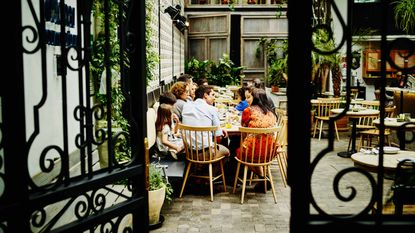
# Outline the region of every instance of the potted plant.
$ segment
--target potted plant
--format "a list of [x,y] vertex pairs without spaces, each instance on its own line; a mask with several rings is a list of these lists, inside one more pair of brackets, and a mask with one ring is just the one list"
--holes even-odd
[[394,16],[396,24],[400,29],[409,35],[414,32],[415,32],[415,0],[398,0],[391,3],[394,4]]
[[278,92],[280,87],[285,88],[287,84],[287,80],[288,78],[287,74],[288,70],[288,40],[284,39],[271,39],[261,38],[258,42],[256,53],[257,58],[263,54],[267,63],[267,68],[266,75],[268,83],[272,88],[272,92]]
[[200,61],[195,58],[191,58],[185,62],[185,73],[189,74],[193,76],[193,81],[196,81],[202,78],[208,79],[209,84],[219,86],[225,87],[227,85],[235,85],[239,86],[242,80],[245,76],[243,72],[246,68],[245,66],[236,66],[230,59],[229,55],[225,53],[220,59],[216,62],[212,60],[208,60]]
[[285,57],[277,59],[269,66],[268,71],[268,81],[272,88],[272,92],[279,92],[279,88],[285,88],[287,83],[288,76],[287,75],[287,56],[285,56]]
[[155,226],[160,226],[162,222],[160,218],[160,213],[165,199],[169,202],[172,200],[172,196],[173,190],[170,184],[164,176],[162,168],[158,167],[157,164],[150,164],[149,169],[149,181],[148,194],[149,216],[149,223],[150,227]]

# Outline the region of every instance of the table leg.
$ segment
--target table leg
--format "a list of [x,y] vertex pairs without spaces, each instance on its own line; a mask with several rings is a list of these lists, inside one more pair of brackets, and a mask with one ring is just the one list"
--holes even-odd
[[356,153],[356,129],[357,119],[353,118],[349,118],[352,120],[352,131],[351,138],[352,142],[351,150],[340,152],[339,151],[338,156],[345,158],[350,158],[352,154]]
[[405,130],[401,129],[398,129],[397,131],[397,135],[399,142],[400,148],[401,150],[405,150]]

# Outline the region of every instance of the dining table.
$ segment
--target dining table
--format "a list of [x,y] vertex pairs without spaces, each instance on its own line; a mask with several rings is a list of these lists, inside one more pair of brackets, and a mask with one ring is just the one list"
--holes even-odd
[[[350,158],[352,154],[356,153],[356,126],[358,121],[360,117],[368,116],[372,116],[379,115],[379,110],[372,109],[356,108],[351,108],[353,109],[349,109],[346,113],[346,117],[347,115],[350,121],[351,120],[352,124],[351,141],[351,147],[350,151],[349,148],[345,151],[338,152],[338,156],[345,158]],[[331,113],[335,114],[339,114],[344,111],[343,107],[338,109],[333,109],[332,108]]]
[[[405,159],[414,160],[415,162],[415,151],[401,150],[395,147],[384,147],[383,163],[385,178],[389,178],[392,179],[396,170],[397,166],[399,162]],[[355,167],[360,167],[367,171],[372,172],[377,172],[379,168],[379,155],[376,153],[358,152],[351,155],[351,158],[353,162]]]
[[[398,118],[385,118],[384,121],[385,128],[388,128],[397,132],[397,134],[399,141],[399,146],[401,150],[405,150],[405,131],[414,131],[415,129],[415,118],[410,118],[407,120],[400,121]],[[380,119],[377,119],[373,121],[373,125],[374,123],[376,127],[379,127],[380,123]],[[403,127],[402,126],[407,123],[411,123]]]

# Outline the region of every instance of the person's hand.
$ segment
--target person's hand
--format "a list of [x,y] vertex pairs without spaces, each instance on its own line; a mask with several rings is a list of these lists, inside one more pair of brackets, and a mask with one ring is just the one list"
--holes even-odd
[[222,134],[224,138],[227,138],[228,136],[228,132],[226,130],[222,129]]

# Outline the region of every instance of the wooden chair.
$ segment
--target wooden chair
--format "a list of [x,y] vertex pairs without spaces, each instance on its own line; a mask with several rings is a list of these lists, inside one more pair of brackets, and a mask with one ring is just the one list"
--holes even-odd
[[362,100],[364,101],[359,101],[358,104],[359,104],[363,107],[369,109],[374,109],[379,110],[380,105],[380,101],[378,100],[371,101],[369,100]]
[[[315,123],[313,135],[314,138],[316,133],[317,127],[319,130],[319,139],[320,141],[321,137],[324,122],[328,122],[330,120],[331,112],[332,109],[335,109],[340,107],[341,99],[339,98],[319,98],[317,104],[316,111],[317,115],[315,117]],[[336,136],[339,141],[339,136],[336,122],[334,122]],[[319,122],[320,126],[318,127]]]
[[[218,128],[218,126],[197,127],[180,124],[177,126],[181,133],[186,155],[187,165],[181,191],[179,197],[183,197],[182,196],[188,177],[197,177],[209,180],[211,199],[213,202],[213,181],[222,178],[224,190],[226,193],[226,185],[223,164],[223,160],[226,156],[220,155],[215,135]],[[208,175],[204,174],[200,174],[195,171],[190,172],[193,163],[200,166],[208,166]],[[213,164],[219,163],[221,171],[220,175],[213,174]]]
[[355,88],[351,88],[353,89],[350,89],[351,93],[351,97],[353,100],[357,99],[359,93],[359,89]]
[[[247,179],[248,167],[260,169],[263,169],[264,173],[263,177],[258,176],[249,181],[264,181],[265,191],[267,190],[267,181],[270,182],[275,204],[277,201],[273,181],[270,166],[276,157],[278,152],[277,136],[280,128],[279,127],[267,128],[256,128],[240,127],[241,135],[241,145],[237,155],[235,158],[237,161],[237,166],[233,190],[235,194],[238,181],[242,183],[241,205],[242,203],[243,205]],[[238,177],[241,164],[244,166],[243,178]],[[250,142],[248,146],[244,141],[247,137]]]
[[385,107],[385,117],[392,118],[396,117],[395,116],[396,106],[391,106],[389,107]]
[[[361,122],[365,124],[365,126],[363,125],[357,128],[359,130],[360,128],[360,142],[358,148],[358,150],[363,146],[367,148],[371,148],[372,146],[373,140],[375,137],[378,142],[379,138],[380,132],[375,126],[372,122],[373,120],[378,118],[378,116],[374,117],[365,117],[367,118],[366,123],[364,120]],[[385,117],[391,118],[394,117],[396,106],[391,106],[393,107],[385,107]],[[390,129],[385,129],[385,140],[388,145],[391,146],[391,141],[390,143],[389,135],[391,134]],[[359,126],[360,122],[360,119],[359,122],[357,126]]]
[[287,159],[287,139],[288,121],[288,117],[284,116],[281,122],[278,126],[280,127],[278,134],[277,140],[280,146],[276,155],[276,160],[275,160],[278,164],[281,176],[283,181],[284,187],[288,186],[287,185],[287,164],[288,166]]

